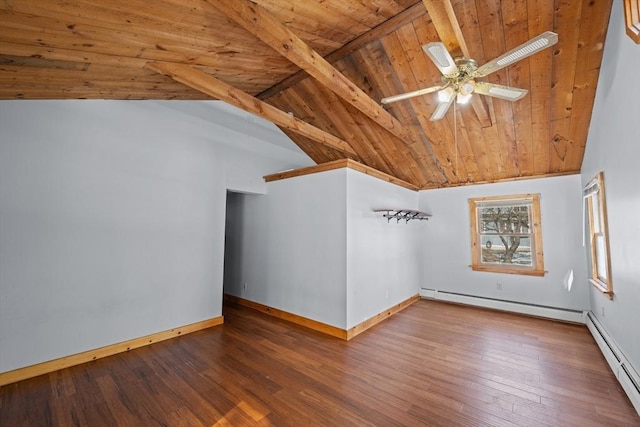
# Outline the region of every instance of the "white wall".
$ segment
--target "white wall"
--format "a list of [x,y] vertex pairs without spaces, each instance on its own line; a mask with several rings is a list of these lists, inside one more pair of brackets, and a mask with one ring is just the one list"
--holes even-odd
[[[293,143],[288,150],[279,142],[269,157],[260,154],[267,143],[248,133],[250,128],[266,138],[279,134],[274,126],[242,118],[228,109],[217,109],[218,103],[188,103],[101,101],[1,101],[0,106],[0,368],[3,372],[221,315],[225,203],[227,187],[256,192],[264,191],[263,174],[312,163]],[[202,118],[189,113],[189,106],[203,113]]]
[[379,208],[401,208],[416,209],[417,193],[351,169],[339,169],[267,183],[267,196],[231,194],[229,209],[237,218],[228,218],[229,239],[225,281],[225,292],[346,330],[418,293],[420,281],[418,230],[424,225],[417,223],[390,223],[372,210]]
[[[422,210],[433,214],[428,227],[423,228],[421,261],[423,268],[422,288],[565,309],[586,310],[589,306],[589,291],[586,282],[586,268],[582,245],[581,216],[581,183],[579,175],[420,191],[419,204]],[[512,195],[525,193],[540,193],[541,215],[542,226],[545,276],[541,277],[471,271],[470,224],[468,198],[504,195]],[[565,277],[572,269],[574,273],[574,283],[570,292],[565,287]],[[502,290],[497,289],[497,283],[502,284]]]
[[235,252],[241,255],[235,259],[242,265],[229,264],[228,268],[241,272],[225,283],[225,292],[340,328],[345,328],[346,322],[346,181],[346,170],[340,169],[267,183],[267,195],[242,195],[234,210],[242,216],[242,225],[234,228],[241,231],[240,242],[233,242]]
[[640,373],[640,76],[640,48],[624,33],[622,2],[615,1],[613,6],[587,145],[582,167],[582,183],[586,184],[600,171],[604,171],[611,256],[612,280],[615,295],[612,302],[594,288],[590,287],[591,304],[593,312],[608,331],[634,367]]
[[374,209],[417,209],[418,193],[350,169],[347,172],[347,291],[347,329],[352,327],[400,302],[405,300],[418,293],[420,286],[420,230],[431,225],[427,221],[389,222],[378,213],[374,213]]

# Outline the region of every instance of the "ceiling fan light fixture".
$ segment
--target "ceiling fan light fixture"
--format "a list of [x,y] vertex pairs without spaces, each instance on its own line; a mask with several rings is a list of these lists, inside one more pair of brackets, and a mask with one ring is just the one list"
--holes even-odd
[[438,94],[438,101],[441,103],[447,103],[451,102],[452,99],[455,94],[455,90],[451,87],[447,87],[437,92],[439,93]]
[[459,94],[464,95],[464,96],[469,95],[469,96],[474,92],[475,86],[475,85],[473,81],[467,81],[462,84],[459,89]]
[[457,98],[456,102],[459,104],[467,104],[471,98],[472,97],[472,93],[464,94],[461,92],[457,94]]

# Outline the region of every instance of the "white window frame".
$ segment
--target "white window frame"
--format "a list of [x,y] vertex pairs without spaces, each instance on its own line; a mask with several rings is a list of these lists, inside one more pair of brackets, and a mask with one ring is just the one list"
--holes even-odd
[[588,261],[590,265],[590,276],[589,280],[594,287],[612,299],[614,294],[611,272],[608,224],[605,193],[604,188],[604,173],[600,172],[584,187],[583,194],[585,207],[587,242],[589,246],[587,251]]
[[[472,269],[476,271],[482,271],[524,275],[541,276],[545,275],[542,236],[540,201],[540,194],[523,194],[515,195],[475,198],[469,199],[469,203],[471,226]],[[527,265],[504,263],[488,263],[482,261],[482,236],[488,235],[482,231],[480,213],[482,208],[492,207],[513,206],[528,206],[530,215],[528,232],[515,233],[521,235],[527,235],[531,244],[531,254],[532,260],[531,265]],[[499,233],[504,236],[509,233]]]

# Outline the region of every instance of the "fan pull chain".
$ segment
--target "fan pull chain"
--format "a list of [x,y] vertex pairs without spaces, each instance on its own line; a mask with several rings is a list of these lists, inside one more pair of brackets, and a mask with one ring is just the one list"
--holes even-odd
[[454,102],[454,134],[455,156],[455,176],[459,181],[458,172],[458,150],[457,129],[457,102]]

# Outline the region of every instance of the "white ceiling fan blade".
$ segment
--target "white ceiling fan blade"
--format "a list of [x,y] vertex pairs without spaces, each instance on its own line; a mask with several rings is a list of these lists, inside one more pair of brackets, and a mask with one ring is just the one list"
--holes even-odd
[[482,77],[494,72],[520,60],[547,48],[557,43],[558,39],[558,35],[550,30],[535,37],[521,45],[509,51],[498,57],[479,67],[474,74],[475,77]]
[[448,101],[440,102],[434,111],[429,120],[432,121],[436,121],[442,119],[446,114],[456,97],[454,92],[450,97]]
[[510,101],[515,101],[520,99],[524,97],[528,92],[528,91],[524,89],[516,88],[495,84],[484,82],[476,82],[474,90],[474,93],[477,93]]
[[383,98],[381,101],[382,104],[388,104],[394,102],[411,98],[418,96],[427,94],[435,92],[443,88],[445,86],[435,86],[433,87],[425,88],[405,93]]
[[443,43],[439,42],[432,42],[422,46],[423,50],[429,57],[443,75],[450,75],[458,73],[458,67]]

